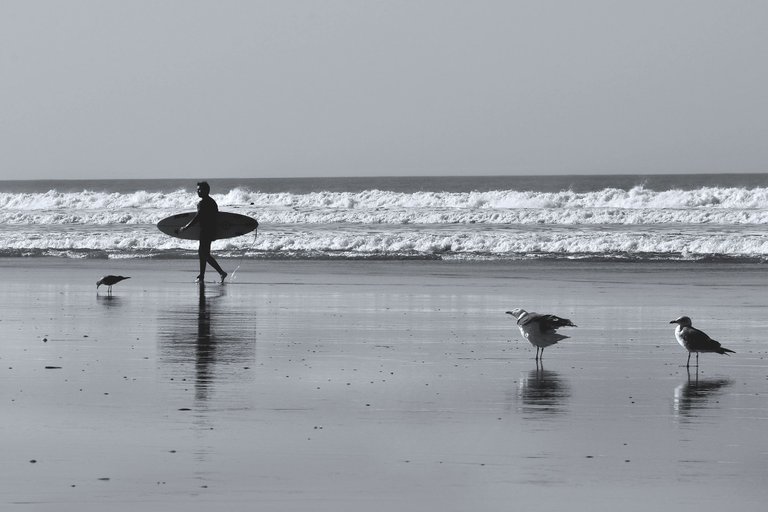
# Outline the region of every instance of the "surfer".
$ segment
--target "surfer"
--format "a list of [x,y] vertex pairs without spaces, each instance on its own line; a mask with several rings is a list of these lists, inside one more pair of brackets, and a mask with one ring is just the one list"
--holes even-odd
[[210,265],[220,274],[222,284],[228,274],[222,269],[210,253],[211,244],[216,238],[216,230],[218,211],[218,206],[214,199],[210,197],[210,185],[206,182],[197,182],[197,194],[201,199],[197,206],[197,213],[193,219],[178,230],[182,232],[199,222],[200,228],[199,248],[198,251],[200,270],[196,282],[203,283],[206,269],[206,263]]

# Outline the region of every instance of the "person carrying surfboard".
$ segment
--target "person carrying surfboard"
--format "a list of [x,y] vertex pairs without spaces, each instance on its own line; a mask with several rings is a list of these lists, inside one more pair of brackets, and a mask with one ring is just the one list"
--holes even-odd
[[222,269],[210,253],[211,244],[216,238],[216,231],[218,211],[218,206],[214,199],[210,197],[210,185],[206,182],[197,182],[197,194],[201,199],[197,206],[197,213],[189,223],[179,229],[182,232],[194,225],[199,223],[200,230],[199,247],[198,251],[200,270],[195,282],[203,283],[206,269],[206,264],[209,264],[220,274],[222,284],[228,274]]

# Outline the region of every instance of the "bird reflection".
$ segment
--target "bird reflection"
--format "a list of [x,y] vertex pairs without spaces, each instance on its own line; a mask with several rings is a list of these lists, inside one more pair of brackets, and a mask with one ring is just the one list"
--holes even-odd
[[731,379],[721,378],[710,379],[699,378],[698,371],[692,376],[689,371],[687,381],[677,386],[674,391],[674,409],[676,414],[685,419],[694,419],[700,416],[702,411],[712,408],[712,400],[716,398],[722,389],[732,384]]
[[120,298],[113,295],[97,295],[97,302],[101,304],[102,306],[107,307],[114,307],[119,306],[121,302]]
[[518,398],[522,403],[520,410],[530,419],[542,419],[548,417],[560,415],[566,412],[566,402],[570,395],[570,388],[557,372],[546,370],[538,363],[536,369],[529,372],[521,378],[518,387]]

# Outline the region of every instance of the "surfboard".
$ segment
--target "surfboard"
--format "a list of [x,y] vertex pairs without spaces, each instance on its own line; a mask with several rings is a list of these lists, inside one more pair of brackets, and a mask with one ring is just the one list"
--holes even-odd
[[[258,222],[254,219],[244,215],[226,212],[219,212],[217,222],[216,239],[223,239],[237,237],[254,231],[258,226]],[[179,233],[178,230],[190,222],[196,214],[196,212],[187,212],[171,216],[161,220],[157,225],[158,229],[162,232],[173,237],[189,240],[199,240],[200,234],[200,228],[198,223],[183,232]]]

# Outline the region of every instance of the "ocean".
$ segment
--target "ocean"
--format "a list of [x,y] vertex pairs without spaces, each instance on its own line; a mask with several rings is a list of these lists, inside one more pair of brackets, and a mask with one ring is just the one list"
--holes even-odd
[[[216,256],[255,259],[417,259],[478,261],[544,259],[646,261],[704,261],[765,262],[768,258],[768,174],[708,174],[704,175],[423,177],[254,179],[208,179],[220,209],[256,217],[261,225],[255,234],[213,242]],[[196,209],[195,180],[159,180],[0,181],[0,257],[127,258],[196,258],[196,243],[165,236],[154,225],[165,216]]]

